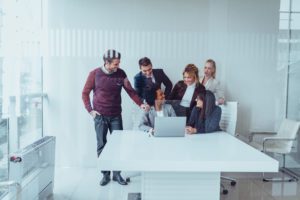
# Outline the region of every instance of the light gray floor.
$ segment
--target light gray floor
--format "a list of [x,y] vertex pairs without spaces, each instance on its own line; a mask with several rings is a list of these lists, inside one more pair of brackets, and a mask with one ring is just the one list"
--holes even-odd
[[[140,192],[141,189],[140,184],[140,178],[139,176],[132,178],[130,184],[126,186],[121,186],[114,182],[110,182],[107,186],[103,187],[99,186],[101,174],[96,168],[56,168],[55,175],[55,187],[53,196],[50,200],[127,200],[128,193]],[[300,200],[300,183],[295,182],[287,183],[265,183],[261,181],[261,173],[235,173],[233,174],[226,174],[224,175],[234,177],[238,179],[237,185],[232,188],[229,183],[225,184],[229,190],[229,194],[225,195],[221,195],[221,200]],[[123,178],[124,177],[135,175],[137,173],[122,173]]]

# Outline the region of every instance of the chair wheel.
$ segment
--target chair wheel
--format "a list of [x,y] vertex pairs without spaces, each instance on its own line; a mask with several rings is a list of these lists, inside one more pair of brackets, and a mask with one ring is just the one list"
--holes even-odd
[[130,182],[130,178],[128,176],[126,179],[126,182],[130,183],[128,182]]
[[225,195],[228,194],[228,190],[226,189],[225,189],[221,192]]
[[236,181],[231,181],[231,186],[235,186],[236,185]]

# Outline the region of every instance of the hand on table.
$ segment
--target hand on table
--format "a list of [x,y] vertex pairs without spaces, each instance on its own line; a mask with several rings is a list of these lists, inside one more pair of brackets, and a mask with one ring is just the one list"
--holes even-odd
[[190,126],[186,126],[185,130],[187,134],[195,134],[197,131],[197,129]]

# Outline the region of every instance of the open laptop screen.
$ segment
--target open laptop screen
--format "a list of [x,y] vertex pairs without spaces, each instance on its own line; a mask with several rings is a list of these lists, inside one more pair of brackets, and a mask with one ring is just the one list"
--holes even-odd
[[155,117],[154,130],[154,136],[157,137],[184,137],[185,135],[185,129],[186,121],[186,117]]

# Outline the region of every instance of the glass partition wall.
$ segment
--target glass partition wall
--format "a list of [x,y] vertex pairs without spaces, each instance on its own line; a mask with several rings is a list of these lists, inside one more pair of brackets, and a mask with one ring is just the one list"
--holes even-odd
[[[0,58],[0,104],[0,182],[8,179],[8,119],[5,112],[4,114],[2,110],[3,88],[2,82],[3,68],[3,60],[4,59]],[[2,194],[3,192],[4,194],[4,189],[0,188],[0,199]],[[1,26],[0,28],[0,34],[1,32]]]
[[[17,1],[5,0],[1,0],[0,3],[0,182],[8,180],[8,162],[9,153],[13,152],[29,144],[42,137],[43,121],[42,114],[43,110],[42,71],[41,42],[42,20],[42,0],[21,0]],[[1,188],[0,187],[0,196],[1,198]]]
[[[287,67],[287,72],[286,107],[286,117],[290,119],[296,120],[300,121],[300,1],[296,0],[281,0],[280,19],[279,46],[280,58],[280,62]],[[300,167],[300,138],[298,135],[298,139],[295,145],[294,153],[292,155],[293,160],[292,164],[296,167]]]

